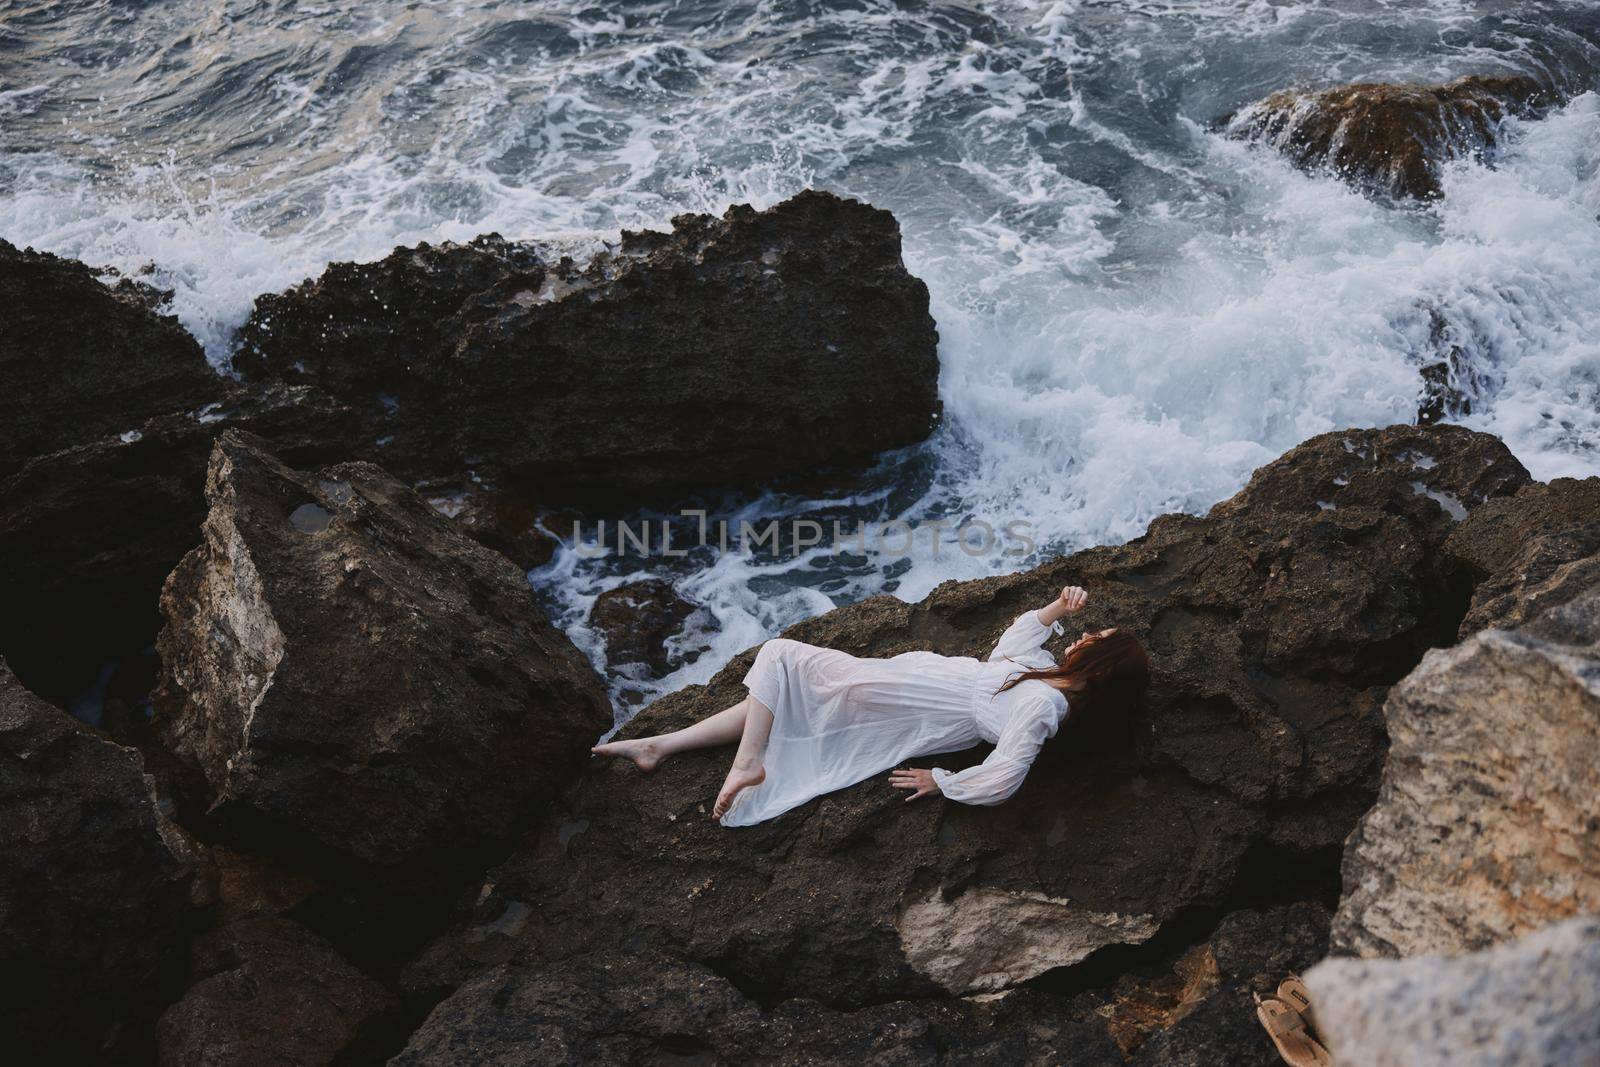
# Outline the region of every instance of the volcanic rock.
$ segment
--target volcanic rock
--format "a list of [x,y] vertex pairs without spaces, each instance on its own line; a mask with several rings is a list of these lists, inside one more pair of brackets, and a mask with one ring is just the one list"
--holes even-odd
[[1501,121],[1507,116],[1532,117],[1557,102],[1557,94],[1547,85],[1527,75],[1469,75],[1441,85],[1357,83],[1319,91],[1294,89],[1279,92],[1243,109],[1228,122],[1228,136],[1271,145],[1303,169],[1328,169],[1358,185],[1389,196],[1428,199],[1441,196],[1440,166],[1451,160],[1482,157],[1496,146]]
[[589,615],[589,625],[605,635],[607,665],[642,664],[657,678],[670,673],[677,665],[667,646],[668,640],[680,631],[684,623],[696,610],[694,605],[681,598],[670,584],[658,579],[648,579],[607,590],[596,598]]
[[[1488,626],[1540,632],[1539,617],[1600,586],[1600,478],[1562,479],[1528,485],[1514,495],[1491,501],[1453,531],[1445,546],[1447,552],[1467,566],[1477,578],[1471,609],[1460,626],[1463,638]],[[1574,635],[1555,632],[1549,636],[1570,641]]]
[[[1143,1022],[1145,1029],[1129,1060],[1138,1067],[1210,1067],[1219,1063],[1237,1067],[1279,1067],[1282,1061],[1256,1019],[1251,993],[1270,994],[1286,974],[1302,971],[1327,953],[1329,913],[1319,905],[1305,902],[1261,910],[1249,909],[1233,912],[1220,922],[1209,940],[1180,959],[1167,986],[1177,984],[1181,997],[1156,1019],[1129,1019],[1127,985],[1140,992],[1139,983],[1120,982],[1111,1004],[1110,1024],[1114,1034],[1126,1035],[1126,1022]],[[1211,964],[1209,972],[1191,961],[1197,956]]]
[[926,437],[938,412],[936,334],[925,287],[902,266],[899,227],[889,213],[826,193],[807,192],[763,212],[735,205],[722,217],[679,215],[670,233],[624,232],[619,243],[581,266],[540,246],[487,235],[469,243],[397,249],[377,264],[341,263],[289,292],[260,297],[232,362],[244,375],[317,385],[351,407],[384,451],[369,455],[405,478],[456,477],[468,467],[548,498],[631,498],[691,486],[724,488],[909,444]]
[[791,1065],[866,1063],[891,1065],[1055,1063],[1077,1065],[1119,1064],[1123,1061],[1102,1026],[1085,1005],[1023,994],[992,1007],[961,1000],[929,1003],[892,1002],[845,1013],[811,1001],[790,1000],[766,1011],[712,969],[649,951],[595,953],[539,969],[515,964],[487,971],[436,1008],[393,1064],[403,1067],[480,1062],[564,1065],[692,1062]]
[[[1150,942],[1176,918],[1223,906],[1240,890],[1241,871],[1335,863],[1337,848],[1374,797],[1385,749],[1382,698],[1430,647],[1453,639],[1471,588],[1440,547],[1462,515],[1527,483],[1527,475],[1496,439],[1451,426],[1322,434],[1260,471],[1246,489],[1205,517],[1165,516],[1128,545],[1091,549],[1014,576],[942,585],[918,605],[880,596],[792,627],[786,636],[871,657],[921,649],[982,656],[1016,614],[1049,601],[1065,583],[1087,586],[1092,600],[1074,627],[1129,626],[1146,642],[1157,668],[1143,714],[1070,724],[1041,757],[1017,797],[994,809],[929,800],[908,804],[880,778],[828,795],[762,825],[731,832],[709,819],[709,805],[726,770],[727,752],[684,753],[648,775],[621,761],[597,767],[569,790],[534,842],[495,870],[463,931],[432,946],[407,981],[437,991],[474,969],[450,944],[520,908],[512,958],[533,969],[587,952],[648,948],[711,967],[742,991],[769,1000],[806,997],[843,1010],[892,1000],[1000,990],[1072,968],[1100,952]],[[623,737],[678,728],[740,700],[748,651],[711,680],[659,700],[624,728]],[[994,947],[983,954],[950,952],[954,943]],[[983,754],[939,758],[954,767]]]
[[187,873],[165,837],[165,823],[138,753],[110,742],[25,690],[0,659],[0,879],[0,1041],[13,1063],[64,1062],[111,1055],[131,1037],[115,1028],[175,991],[182,976],[182,935],[188,904]]
[[357,970],[319,938],[294,922],[268,915],[239,920],[199,938],[194,949],[196,981],[176,1004],[167,1009],[157,1025],[159,1063],[166,1067],[323,1067],[358,1043],[363,1030],[398,1009],[398,1000],[378,983]]
[[16,671],[34,688],[51,696],[71,696],[93,679],[107,659],[148,648],[159,628],[158,599],[164,578],[197,542],[205,513],[204,474],[215,436],[225,428],[248,428],[264,435],[293,462],[319,463],[342,457],[349,450],[348,411],[313,390],[276,384],[259,389],[220,391],[206,408],[154,416],[121,433],[95,438],[30,460],[0,482],[0,600],[9,608],[0,621],[0,647],[13,659]]
[[196,789],[223,839],[241,848],[342,875],[411,868],[472,853],[514,835],[579,765],[588,746],[613,722],[593,669],[539,611],[521,570],[473,541],[410,490],[367,463],[342,464],[311,474],[296,473],[269,455],[260,440],[229,430],[216,443],[207,477],[204,540],[172,573],[160,599],[166,621],[158,646],[165,671],[156,697],[156,727],[170,748],[195,772]]
[[449,487],[439,490],[424,487],[419,490],[437,510],[456,521],[470,537],[510,559],[526,572],[550,563],[560,543],[559,538],[541,529],[541,520],[555,520],[552,514],[543,511],[532,501],[519,495],[502,493],[475,485],[469,488]]
[[0,477],[5,477],[29,458],[98,438],[137,431],[150,417],[198,409],[219,398],[224,386],[207,362],[200,347],[175,319],[151,311],[162,295],[128,278],[111,287],[103,283],[92,268],[76,261],[0,243],[0,353]]

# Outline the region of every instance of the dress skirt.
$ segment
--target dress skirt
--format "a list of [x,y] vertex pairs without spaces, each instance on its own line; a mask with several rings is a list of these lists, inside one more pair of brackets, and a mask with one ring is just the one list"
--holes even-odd
[[774,721],[763,763],[767,778],[759,785],[742,791],[721,821],[728,827],[760,823],[809,800],[889,770],[911,758],[968,748],[980,740],[974,722],[974,692],[984,667],[978,660],[917,651],[886,659],[867,659],[782,638],[765,643],[743,681],[752,696],[772,712]]

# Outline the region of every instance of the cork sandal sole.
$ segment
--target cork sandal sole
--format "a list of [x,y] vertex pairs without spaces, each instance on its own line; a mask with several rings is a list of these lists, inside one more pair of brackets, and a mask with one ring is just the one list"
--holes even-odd
[[1257,1014],[1282,1059],[1292,1067],[1332,1067],[1333,1061],[1326,1049],[1308,1034],[1305,1020],[1295,1008],[1285,1001],[1275,996],[1263,997],[1256,995]]
[[1277,996],[1300,1014],[1305,1020],[1311,1030],[1316,1032],[1319,1028],[1312,1007],[1308,988],[1298,975],[1291,974],[1280,983],[1277,992]]

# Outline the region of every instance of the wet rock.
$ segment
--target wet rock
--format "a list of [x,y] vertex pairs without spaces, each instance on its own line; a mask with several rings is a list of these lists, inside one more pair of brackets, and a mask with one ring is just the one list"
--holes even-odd
[[76,261],[0,243],[0,351],[0,472],[0,478],[10,474],[29,458],[96,439],[138,430],[149,418],[174,412],[192,411],[218,398],[225,389],[198,345],[174,318],[151,311],[160,295],[127,278],[114,287],[104,284],[93,269]]
[[25,690],[0,659],[0,877],[0,1040],[14,1062],[68,1062],[115,1055],[134,1055],[140,1021],[177,988],[182,974],[182,933],[188,907],[186,872],[164,837],[164,820],[138,754],[109,742]]
[[1318,436],[1258,469],[1241,492],[1215,506],[1209,514],[1215,518],[1267,508],[1308,514],[1354,508],[1373,508],[1399,516],[1425,530],[1431,546],[1452,531],[1461,517],[1488,501],[1506,497],[1531,482],[1527,470],[1495,439],[1456,426],[1410,427],[1394,425],[1379,432],[1345,431]]
[[1433,651],[1391,692],[1386,709],[1392,748],[1377,802],[1347,843],[1343,864],[1345,890],[1334,924],[1335,947],[1343,953],[1380,956],[1470,952],[1506,941],[1571,915],[1600,912],[1600,817],[1594,805],[1600,786],[1600,587],[1551,612],[1541,622],[1545,636],[1491,629],[1476,634],[1453,648]]
[[1399,960],[1327,960],[1305,975],[1323,1032],[1335,1062],[1381,1067],[1533,1067],[1600,1063],[1600,921],[1586,917],[1568,920],[1505,945],[1456,958],[1429,956]]
[[1419,425],[1431,425],[1445,419],[1456,419],[1470,414],[1482,388],[1482,381],[1462,343],[1458,340],[1455,328],[1437,308],[1428,308],[1428,336],[1419,371],[1422,381],[1418,404],[1417,421]]
[[654,677],[662,677],[682,664],[681,657],[675,659],[668,646],[669,639],[678,634],[697,607],[680,597],[670,583],[655,578],[608,589],[597,597],[590,611],[589,625],[604,634],[608,666],[643,664]]
[[321,277],[282,294],[262,296],[243,332],[233,364],[249,377],[274,376],[323,388],[355,410],[372,439],[386,442],[377,460],[405,478],[454,477],[471,467],[545,500],[558,496],[632,498],[689,486],[727,487],[912,443],[927,435],[938,411],[936,337],[925,288],[902,265],[898,225],[889,213],[825,193],[807,192],[763,212],[736,205],[722,217],[679,215],[670,233],[624,233],[620,244],[581,267],[540,247],[486,236],[471,243],[398,249],[378,264],[334,264]]
[[541,529],[541,521],[554,518],[525,497],[503,493],[477,485],[466,488],[436,489],[418,488],[437,510],[456,521],[468,535],[481,544],[507,557],[525,571],[536,569],[550,562],[560,544],[559,539]]
[[844,1013],[810,1001],[788,1001],[766,1011],[709,968],[657,953],[608,952],[582,956],[543,969],[515,963],[486,972],[436,1008],[393,1064],[408,1066],[480,1062],[574,1065],[595,1063],[652,1064],[677,1061],[774,1064],[863,1063],[895,1065],[1052,1063],[1101,1067],[1122,1061],[1098,1020],[1082,1006],[1059,998],[1022,994],[994,1007],[958,1000],[921,1003],[895,1002]]
[[157,1027],[159,1062],[164,1067],[322,1067],[356,1045],[362,1035],[398,1009],[398,1000],[378,983],[357,970],[318,937],[296,923],[269,915],[238,920],[199,939],[194,950],[195,981],[182,998],[163,1013]]
[[1241,110],[1227,125],[1228,136],[1265,143],[1279,150],[1300,167],[1331,170],[1354,183],[1386,195],[1427,199],[1441,196],[1439,173],[1442,163],[1463,158],[1480,158],[1496,146],[1500,122],[1507,116],[1529,117],[1558,102],[1554,89],[1527,75],[1469,75],[1441,85],[1358,83],[1320,91],[1284,90]]
[[1539,617],[1600,586],[1600,478],[1564,479],[1528,485],[1512,496],[1490,501],[1452,532],[1445,549],[1478,576],[1471,607],[1461,626],[1462,637],[1489,627],[1540,630]]
[[73,696],[91,682],[108,659],[134,654],[150,645],[159,627],[158,600],[164,578],[197,541],[205,514],[204,475],[214,438],[225,428],[249,428],[272,440],[290,461],[316,463],[341,458],[350,443],[342,428],[348,421],[348,411],[307,387],[274,386],[220,393],[208,407],[159,415],[139,423],[128,432],[95,438],[30,460],[0,482],[0,601],[9,607],[0,620],[0,645],[30,686],[53,697]]
[[356,462],[298,474],[269,455],[259,439],[229,430],[216,442],[205,489],[211,507],[200,544],[170,576],[160,601],[166,622],[158,645],[165,672],[156,696],[156,729],[192,771],[200,798],[224,841],[311,868],[364,877],[378,870],[411,870],[465,856],[513,836],[579,765],[588,746],[611,724],[611,713],[592,670],[566,638],[544,620],[520,569],[471,540],[411,491],[371,465]]
[[[942,585],[918,605],[880,596],[793,627],[786,636],[874,657],[916,649],[983,656],[1007,623],[1071,583],[1088,586],[1092,601],[1075,627],[1129,626],[1148,644],[1157,670],[1143,715],[1072,724],[1044,751],[1018,796],[994,809],[931,800],[909,805],[880,778],[821,798],[760,826],[730,832],[709,819],[709,805],[727,768],[727,752],[685,753],[647,776],[624,762],[598,766],[575,785],[532,843],[494,871],[470,924],[490,923],[517,903],[531,910],[520,940],[529,962],[554,962],[585,952],[646,946],[710,966],[741,989],[770,999],[809,998],[843,1009],[896,999],[999,990],[1076,967],[1097,952],[1151,942],[1177,916],[1223,905],[1237,893],[1245,854],[1330,858],[1374,797],[1385,747],[1380,710],[1385,693],[1434,644],[1452,640],[1471,591],[1439,548],[1457,521],[1436,495],[1467,512],[1526,483],[1527,475],[1497,440],[1450,426],[1323,434],[1260,471],[1245,490],[1206,517],[1166,516],[1130,544],[1088,550],[1015,576]],[[623,729],[624,737],[678,728],[741,700],[749,651],[711,680],[659,700]],[[448,937],[427,955],[435,974],[448,973]],[[951,954],[955,944],[1004,944],[1005,952]],[[936,761],[947,767],[982,757],[977,751]]]

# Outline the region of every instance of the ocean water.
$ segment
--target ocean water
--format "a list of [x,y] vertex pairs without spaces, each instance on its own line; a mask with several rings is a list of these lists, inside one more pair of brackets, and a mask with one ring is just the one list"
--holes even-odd
[[[1202,511],[1238,488],[1253,469],[1315,432],[1412,420],[1436,322],[1461,349],[1475,384],[1469,426],[1499,434],[1538,478],[1600,474],[1600,5],[1587,3],[1072,0],[1050,3],[743,2],[541,3],[60,2],[0,0],[0,237],[130,272],[148,266],[219,368],[254,298],[316,274],[331,260],[378,258],[395,245],[498,233],[596,244],[687,210],[720,212],[732,201],[766,206],[811,185],[859,197],[894,212],[904,228],[906,265],[928,283],[939,328],[945,420],[931,440],[856,473],[686,502],[728,521],[951,522],[1027,523],[1030,552],[969,554],[925,529],[908,555],[872,542],[858,550],[591,556],[571,546],[531,578],[557,620],[605,668],[605,646],[584,622],[597,593],[642,576],[664,577],[698,608],[680,645],[691,661],[660,681],[612,671],[622,714],[645,698],[705,678],[731,655],[796,620],[880,591],[918,600],[940,581],[1020,568],[1040,555],[1129,538],[1166,510]],[[1570,103],[1540,121],[1511,121],[1495,159],[1449,168],[1441,203],[1382,204],[1219,133],[1228,114],[1280,87],[1526,71],[1561,86]]]

